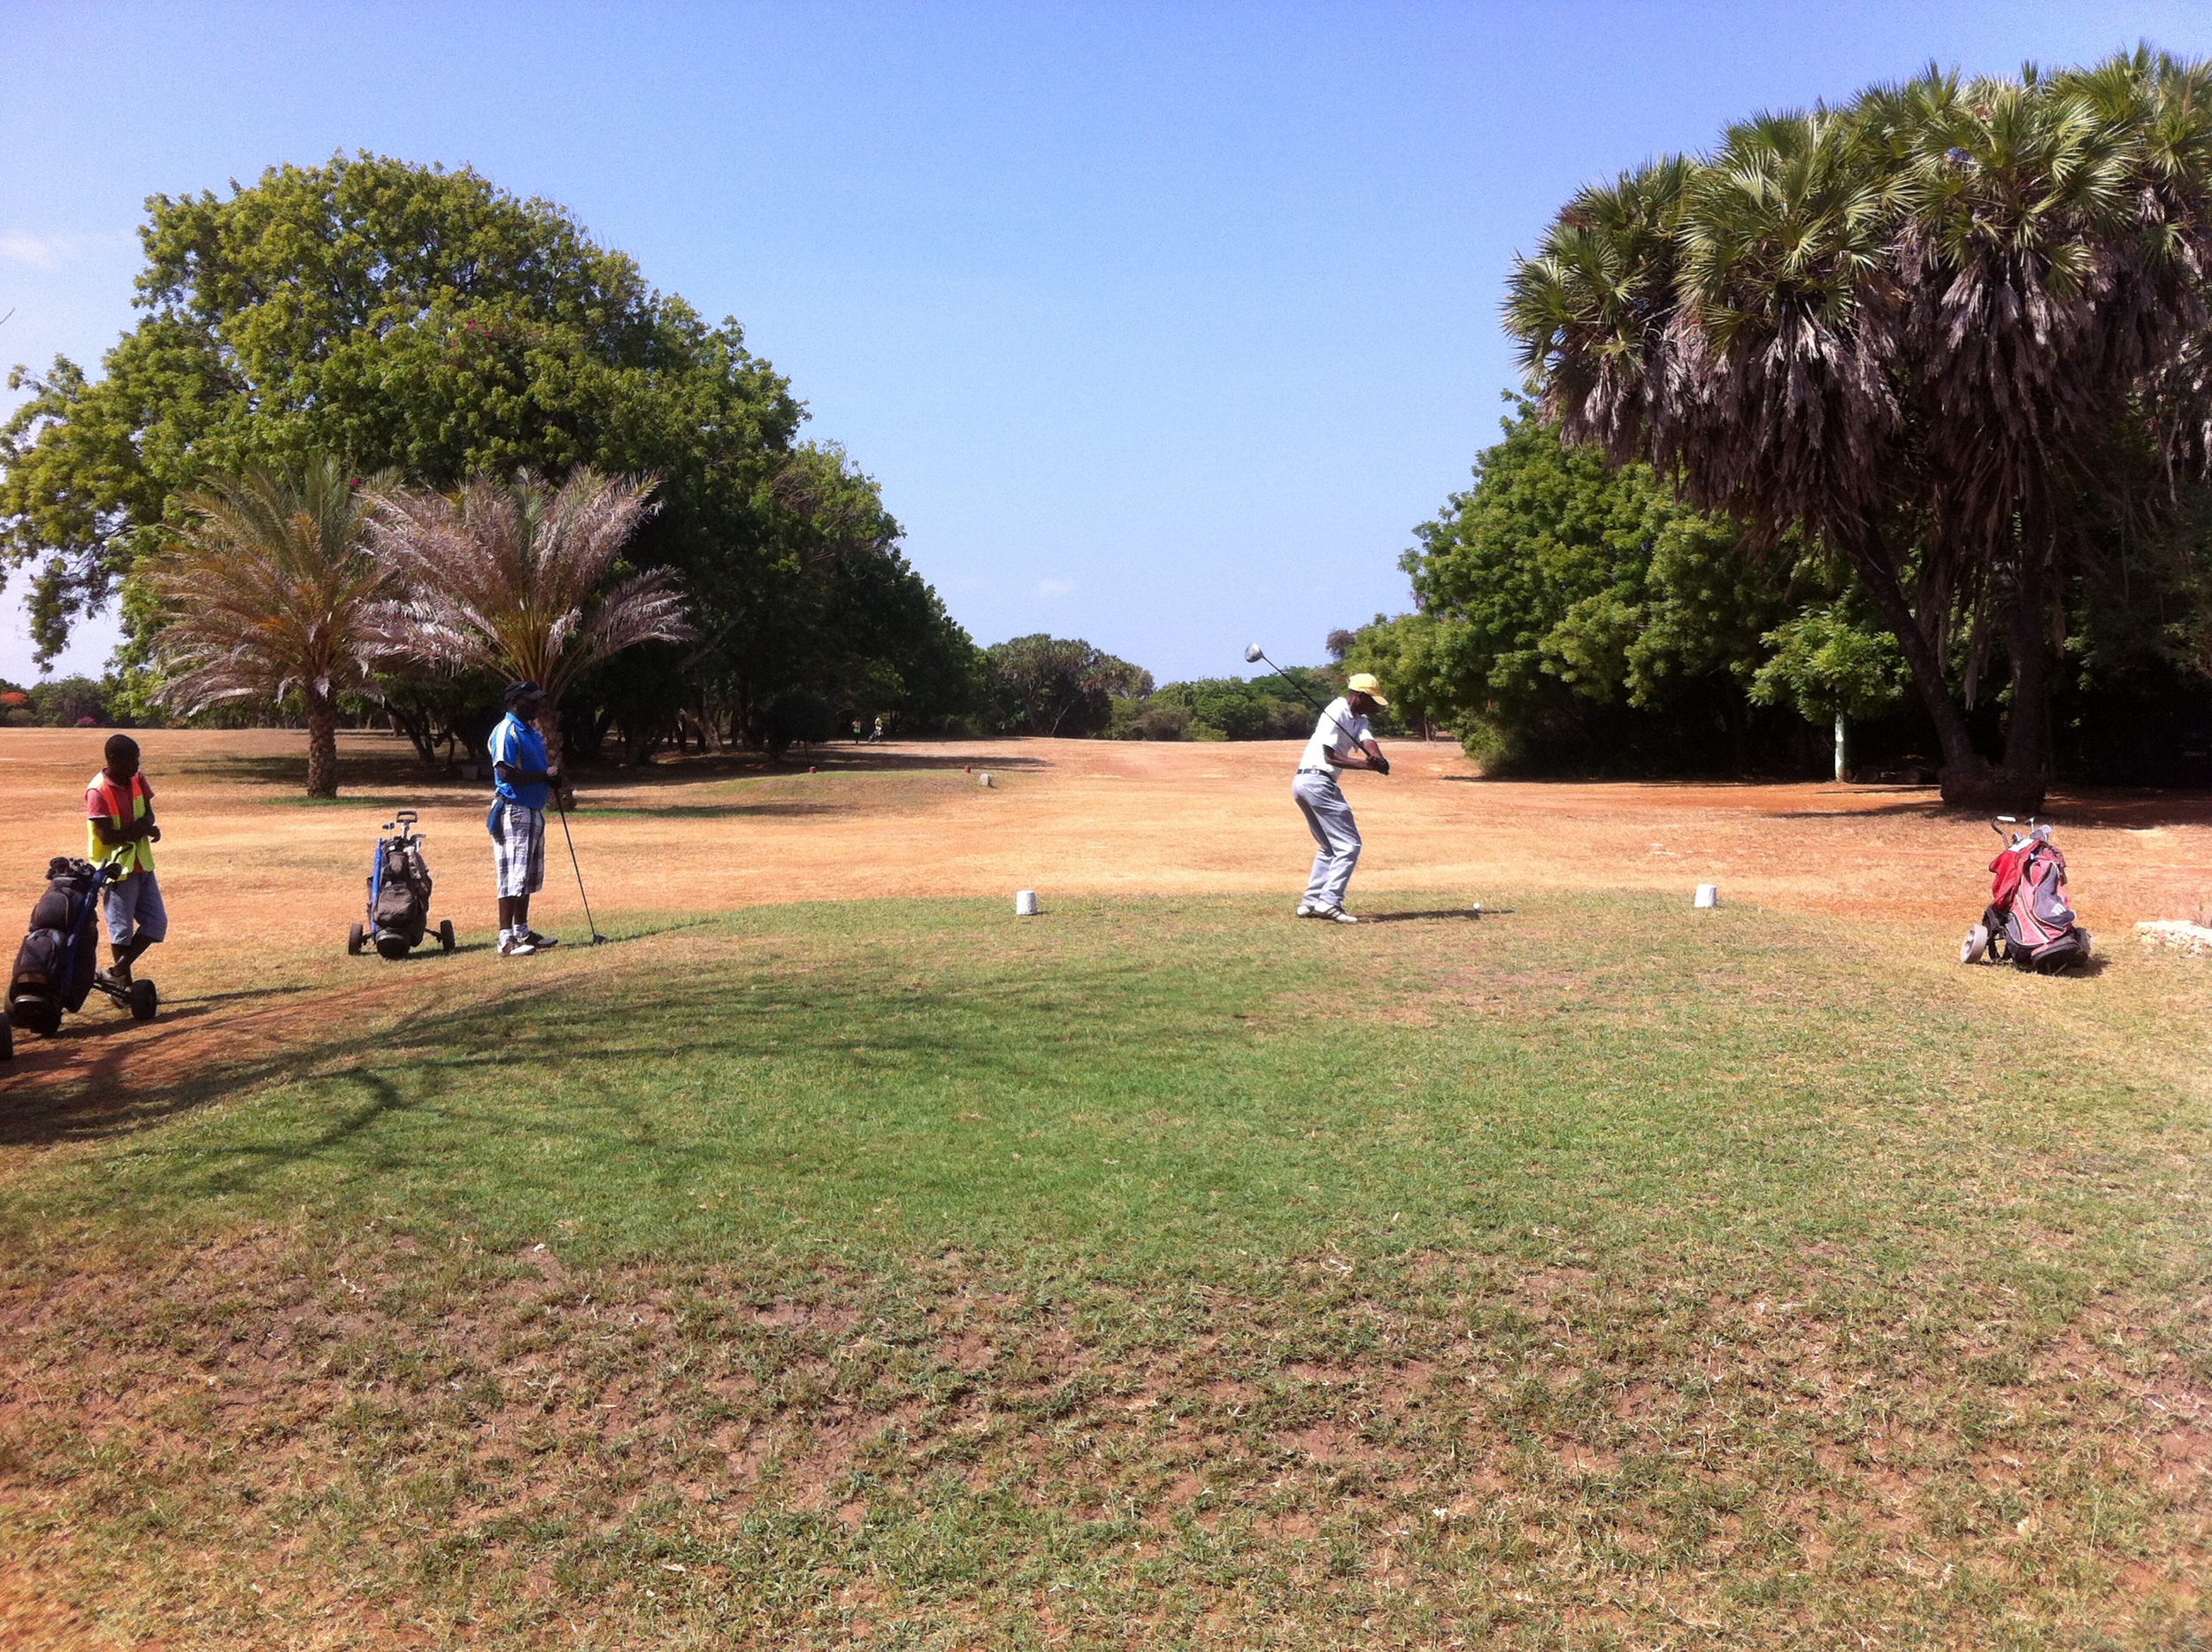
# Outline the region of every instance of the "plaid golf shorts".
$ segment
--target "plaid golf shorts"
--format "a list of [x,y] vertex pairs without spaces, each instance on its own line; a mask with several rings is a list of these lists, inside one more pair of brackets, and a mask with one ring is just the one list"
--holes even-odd
[[502,898],[533,895],[543,887],[545,852],[544,811],[507,803],[496,811],[497,828],[492,833],[498,895]]

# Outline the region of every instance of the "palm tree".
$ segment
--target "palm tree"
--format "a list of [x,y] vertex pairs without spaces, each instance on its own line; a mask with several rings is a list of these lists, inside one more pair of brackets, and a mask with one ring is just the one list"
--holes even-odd
[[1729,511],[1745,523],[1756,547],[1799,528],[1849,559],[1899,640],[1940,740],[1950,788],[1975,781],[1981,770],[1963,711],[1949,692],[1939,647],[1905,590],[1899,526],[1909,519],[1913,446],[1889,366],[1893,332],[1868,294],[1882,266],[1892,215],[1859,126],[1836,112],[1770,116],[1734,127],[1709,161],[1664,160],[1579,195],[1559,214],[1536,257],[1516,262],[1505,318],[1540,403],[1569,440],[1598,443],[1614,463],[1648,458],[1699,507]]
[[[2154,389],[2184,446],[2212,447],[2212,374],[2189,355],[2206,327],[2204,287],[2212,255],[2212,71],[2142,52],[2074,75],[1963,82],[1942,73],[1864,93],[1849,109],[1766,117],[1731,128],[1719,151],[1696,164],[1671,161],[1578,197],[1559,214],[1538,257],[1517,264],[1506,315],[1537,393],[1569,437],[1655,462],[1695,504],[1732,511],[1766,542],[1796,526],[1848,558],[1899,641],[1942,744],[1947,800],[2035,805],[2044,788],[2046,638],[2058,621],[2068,510],[2101,485],[2097,456]],[[1969,693],[1991,609],[2001,619],[2014,687],[2002,772],[1976,754],[1946,670],[1953,626],[1969,620]]]
[[[2212,63],[2186,63],[2143,49],[2063,77],[2068,87],[2107,119],[2126,124],[2136,139],[2136,233],[2124,245],[2137,266],[2122,271],[2124,281],[2152,289],[2153,311],[2182,336],[2149,346],[2143,395],[2149,431],[2172,460],[2212,469],[2212,334],[2203,281],[2212,268]],[[2139,316],[2145,306],[2130,304],[2125,313]]]
[[1901,211],[1894,250],[1901,350],[1927,449],[1932,531],[1970,573],[1962,601],[1994,603],[2013,679],[2003,767],[2027,780],[2041,777],[2046,763],[2047,635],[2062,613],[2059,574],[2070,501],[2094,484],[2092,457],[2127,413],[2128,399],[2171,330],[2155,258],[2138,256],[2137,142],[2129,123],[2100,111],[2090,99],[2031,72],[2017,81],[1927,79],[1907,102],[1901,170],[1893,193]]
[[393,655],[452,671],[482,667],[539,683],[547,695],[546,738],[549,760],[558,763],[562,746],[558,713],[562,695],[580,672],[644,641],[684,641],[695,634],[671,574],[664,569],[638,573],[602,592],[600,587],[634,534],[653,511],[650,481],[631,482],[579,465],[558,488],[526,471],[509,481],[477,477],[454,495],[391,488],[379,491],[370,529],[375,553],[404,589],[385,614],[384,647]]
[[1585,188],[1558,214],[1536,258],[1517,260],[1505,307],[1507,330],[1519,339],[1523,370],[1538,385],[1541,403],[1570,441],[1596,444],[1616,465],[1645,456],[1667,388],[1671,357],[1670,332],[1677,315],[1681,196],[1695,165],[1683,158],[1667,158],[1603,186]]
[[168,617],[157,645],[156,662],[167,678],[157,697],[189,714],[222,702],[245,699],[274,704],[296,695],[305,708],[308,730],[308,795],[323,798],[337,795],[336,700],[343,692],[372,690],[369,660],[374,649],[377,605],[389,594],[390,577],[366,549],[367,496],[335,459],[318,457],[288,475],[260,468],[215,478],[185,501],[193,516],[173,549],[154,558],[145,575]]

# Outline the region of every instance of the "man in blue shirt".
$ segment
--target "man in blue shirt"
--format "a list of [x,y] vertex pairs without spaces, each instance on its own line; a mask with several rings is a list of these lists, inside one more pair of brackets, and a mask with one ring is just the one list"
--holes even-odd
[[506,714],[489,741],[496,794],[486,823],[494,841],[500,933],[498,949],[502,957],[526,956],[554,947],[558,941],[531,930],[528,920],[530,896],[542,887],[545,856],[545,811],[552,788],[562,783],[559,769],[549,765],[544,741],[534,724],[547,703],[542,691],[534,680],[510,683],[504,693]]

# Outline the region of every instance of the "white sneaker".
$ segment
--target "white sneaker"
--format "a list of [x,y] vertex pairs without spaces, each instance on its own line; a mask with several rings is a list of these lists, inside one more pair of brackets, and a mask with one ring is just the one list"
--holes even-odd
[[1340,907],[1316,908],[1310,915],[1319,919],[1350,925],[1356,924],[1361,920]]
[[1309,903],[1302,901],[1295,908],[1294,916],[1298,918],[1307,918],[1315,916],[1316,909]]
[[501,957],[530,956],[537,950],[526,935],[511,934],[501,940],[498,950]]

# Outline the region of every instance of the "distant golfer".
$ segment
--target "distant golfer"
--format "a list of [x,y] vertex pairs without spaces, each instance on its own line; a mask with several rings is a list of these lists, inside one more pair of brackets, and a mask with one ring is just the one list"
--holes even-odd
[[1302,755],[1294,783],[1294,796],[1318,847],[1306,893],[1295,910],[1295,916],[1352,924],[1359,920],[1343,909],[1346,894],[1363,845],[1352,812],[1341,792],[1336,772],[1343,768],[1363,768],[1387,775],[1388,762],[1369,734],[1368,711],[1388,705],[1375,675],[1361,672],[1349,678],[1346,694],[1325,707]]
[[119,733],[105,741],[104,767],[93,776],[87,791],[88,857],[111,869],[102,895],[113,963],[101,976],[127,992],[132,983],[132,965],[143,952],[165,938],[168,919],[154,870],[151,844],[162,837],[152,809],[153,790],[141,772],[141,749],[135,740]]
[[560,770],[549,766],[544,741],[535,724],[546,703],[542,689],[533,680],[511,683],[504,691],[506,715],[492,734],[490,745],[496,793],[486,822],[494,841],[497,886],[500,957],[526,956],[558,945],[557,939],[538,934],[528,926],[530,897],[542,887],[545,855],[545,811],[552,788],[561,783]]

